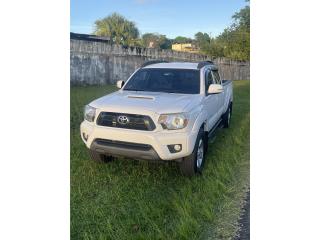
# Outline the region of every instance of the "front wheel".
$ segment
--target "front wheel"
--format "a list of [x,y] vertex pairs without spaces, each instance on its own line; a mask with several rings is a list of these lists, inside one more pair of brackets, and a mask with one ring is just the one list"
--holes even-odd
[[196,174],[196,173],[200,173],[202,172],[205,160],[205,139],[204,130],[201,128],[199,131],[195,145],[194,149],[191,155],[188,156],[184,158],[180,164],[180,169],[182,173],[183,174],[187,176],[192,176]]

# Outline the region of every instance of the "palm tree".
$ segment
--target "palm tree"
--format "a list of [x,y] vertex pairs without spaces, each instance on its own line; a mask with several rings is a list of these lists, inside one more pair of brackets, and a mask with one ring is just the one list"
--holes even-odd
[[99,36],[105,36],[110,37],[111,41],[118,44],[129,45],[131,45],[134,41],[136,39],[139,37],[139,31],[135,25],[135,23],[126,19],[126,18],[119,14],[115,13],[112,14],[102,19],[95,21],[95,29],[94,34],[98,35]]

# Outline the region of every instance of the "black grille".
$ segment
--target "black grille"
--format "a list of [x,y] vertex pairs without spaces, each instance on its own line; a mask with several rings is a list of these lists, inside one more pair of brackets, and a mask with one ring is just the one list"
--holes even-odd
[[129,149],[136,150],[145,151],[149,151],[152,147],[151,145],[145,144],[136,143],[119,141],[112,140],[106,139],[97,139],[95,140],[98,145],[100,145],[114,147]]
[[[111,127],[130,129],[149,131],[153,131],[156,127],[154,123],[150,117],[149,116],[134,114],[121,113],[109,112],[101,112],[97,120],[97,125]],[[125,123],[123,123],[119,122],[119,117],[127,117],[125,118],[129,120]]]

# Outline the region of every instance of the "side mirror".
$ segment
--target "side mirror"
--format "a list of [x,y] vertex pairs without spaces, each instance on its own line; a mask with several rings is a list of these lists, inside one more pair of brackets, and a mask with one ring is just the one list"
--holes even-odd
[[210,84],[208,90],[208,94],[217,94],[223,92],[223,86],[219,84]]
[[118,80],[116,84],[117,86],[117,88],[121,89],[123,87],[124,83],[124,81],[120,80]]

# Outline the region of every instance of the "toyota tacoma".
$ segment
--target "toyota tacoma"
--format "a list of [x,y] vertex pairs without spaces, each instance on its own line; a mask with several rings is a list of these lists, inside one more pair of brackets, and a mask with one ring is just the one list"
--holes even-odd
[[202,172],[208,147],[208,141],[218,127],[229,127],[232,110],[233,98],[233,90],[232,81],[220,79],[218,68],[210,60],[198,63],[186,62],[170,62],[154,60],[145,63],[132,74],[126,82],[120,80],[116,82],[119,90],[95,100],[84,107],[84,120],[81,124],[81,137],[88,149],[92,159],[101,162],[108,162],[117,157],[124,157],[134,159],[140,159],[156,161],[175,161],[179,163],[182,173],[189,176]]

